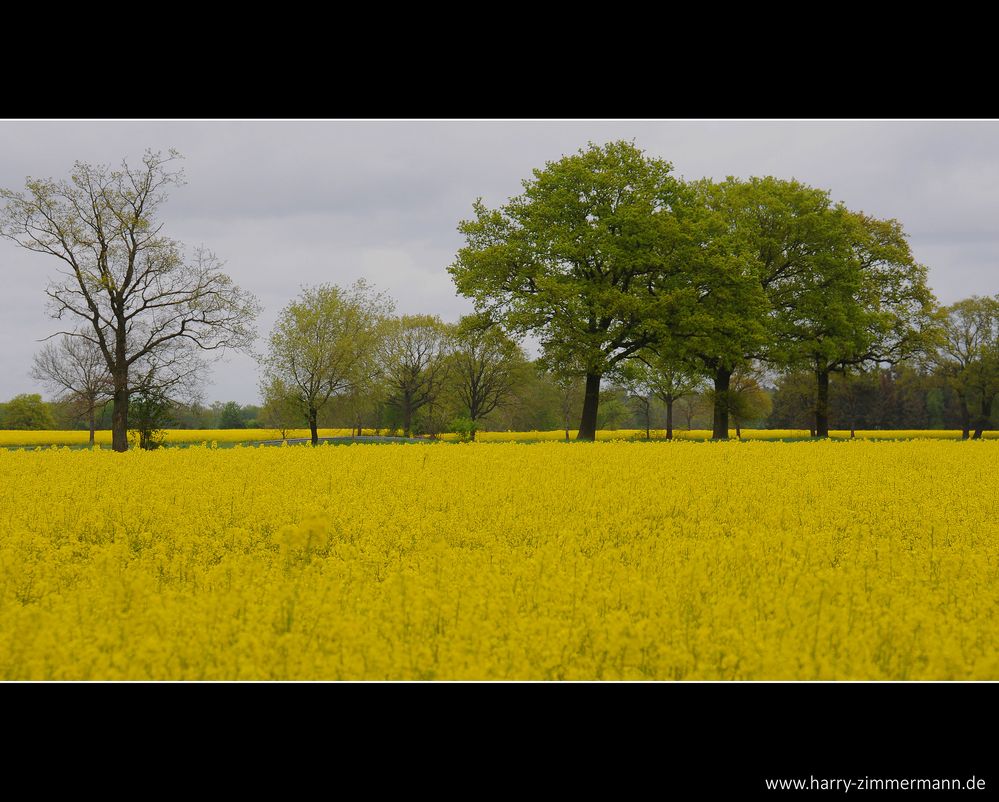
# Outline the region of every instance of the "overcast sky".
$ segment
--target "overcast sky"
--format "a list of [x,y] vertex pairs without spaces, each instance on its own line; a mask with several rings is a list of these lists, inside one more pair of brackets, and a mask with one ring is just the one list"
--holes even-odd
[[[144,150],[176,148],[183,154],[187,185],[174,189],[163,209],[164,232],[190,246],[202,244],[224,259],[234,280],[257,295],[263,305],[260,347],[279,310],[305,285],[327,282],[346,284],[362,276],[395,297],[399,313],[433,312],[452,322],[472,307],[456,295],[446,269],[461,242],[456,227],[478,196],[495,206],[518,192],[531,170],[587,144],[623,138],[673,163],[676,173],[686,178],[765,175],[796,179],[826,190],[853,209],[903,221],[917,259],[928,266],[931,286],[942,302],[999,291],[999,122],[640,122],[618,121],[570,122],[30,122],[0,121],[0,187],[22,189],[25,176],[67,178],[74,162],[137,162]],[[28,375],[38,341],[57,328],[45,311],[44,285],[55,275],[54,260],[0,240],[2,311],[0,318],[0,400],[39,389]],[[257,402],[257,364],[246,356],[233,356],[216,365],[205,399]]]

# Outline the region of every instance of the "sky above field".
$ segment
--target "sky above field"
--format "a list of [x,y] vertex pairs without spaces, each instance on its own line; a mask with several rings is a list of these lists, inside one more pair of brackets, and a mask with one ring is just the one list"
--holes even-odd
[[[347,284],[362,276],[395,298],[398,313],[435,313],[452,322],[472,308],[470,302],[456,296],[447,269],[461,243],[456,227],[478,196],[492,207],[517,194],[530,171],[592,142],[628,138],[652,155],[672,161],[676,173],[686,178],[765,175],[796,179],[826,190],[853,209],[902,220],[917,259],[929,267],[930,284],[942,303],[999,291],[999,122],[728,122],[724,121],[324,122],[32,122],[0,121],[0,187],[22,189],[26,176],[67,178],[74,161],[136,164],[145,149],[181,151],[187,184],[174,190],[163,210],[164,232],[191,247],[203,244],[222,258],[235,281],[257,295],[265,309],[259,321],[259,349],[281,308],[304,286],[324,282]],[[56,275],[54,260],[0,240],[1,311],[0,318],[0,400],[42,389],[28,376],[38,341],[58,328],[45,312],[44,286]],[[204,399],[257,402],[257,365],[252,358],[236,354],[216,363]]]

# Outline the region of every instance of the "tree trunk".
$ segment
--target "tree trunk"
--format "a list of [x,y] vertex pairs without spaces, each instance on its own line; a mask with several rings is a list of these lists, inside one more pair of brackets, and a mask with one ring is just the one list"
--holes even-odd
[[673,440],[673,406],[674,402],[672,398],[666,400],[666,440]]
[[855,438],[855,421],[851,420],[850,429],[850,438],[853,439]]
[[714,410],[712,439],[719,440],[728,440],[729,414],[729,390],[732,371],[724,368],[720,368],[715,372],[714,383]]
[[966,397],[962,396],[959,396],[959,403],[961,419],[962,433],[962,440],[966,440],[969,439],[970,427],[970,414]]
[[735,426],[737,438],[739,440],[741,440],[741,424],[738,420],[736,421],[735,422]]
[[129,396],[127,371],[123,371],[114,376],[113,410],[112,415],[112,447],[115,452],[124,452],[128,450],[128,414]]
[[577,441],[593,441],[595,438],[601,376],[596,374],[586,373],[586,379],[584,401],[580,426],[577,435]]
[[92,450],[95,444],[96,416],[96,403],[91,403],[89,410],[89,446]]
[[311,442],[314,447],[318,445],[317,409],[310,407],[308,416],[311,435]]
[[565,438],[566,442],[570,442],[570,430],[568,424],[568,422],[566,422],[565,427]]
[[990,424],[991,409],[994,397],[983,395],[981,405],[981,411],[975,429],[973,439],[977,440],[982,438],[983,432]]
[[816,371],[817,385],[817,389],[815,413],[815,432],[817,437],[822,438],[829,438],[828,408],[829,410],[829,371],[826,369],[820,369]]

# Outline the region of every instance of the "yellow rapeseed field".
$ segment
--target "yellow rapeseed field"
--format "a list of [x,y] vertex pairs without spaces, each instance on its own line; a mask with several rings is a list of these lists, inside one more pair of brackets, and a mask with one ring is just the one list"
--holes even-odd
[[177,449],[160,451],[0,450],[0,677],[7,679],[878,679],[999,679],[999,496],[994,485],[999,443],[915,440],[895,442],[470,444]]

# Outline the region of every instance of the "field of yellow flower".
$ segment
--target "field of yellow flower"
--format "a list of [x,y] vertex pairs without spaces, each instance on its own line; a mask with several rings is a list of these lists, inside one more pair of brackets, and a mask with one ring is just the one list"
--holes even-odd
[[0,450],[0,679],[999,679],[999,500],[994,481],[999,443],[915,440],[902,442],[494,444],[188,449],[141,452]]

